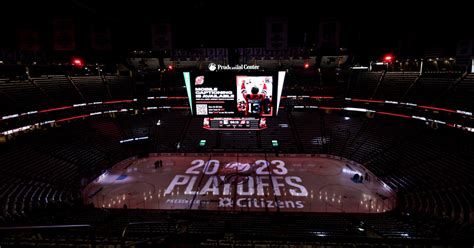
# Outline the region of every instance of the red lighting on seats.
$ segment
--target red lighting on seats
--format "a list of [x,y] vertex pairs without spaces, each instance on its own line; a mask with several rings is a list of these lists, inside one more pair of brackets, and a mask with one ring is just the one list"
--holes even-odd
[[384,101],[382,100],[374,100],[358,99],[352,99],[353,102],[361,102],[376,103],[384,103]]
[[314,99],[334,99],[334,97],[330,96],[312,96],[309,98]]
[[82,59],[78,58],[73,58],[72,61],[73,66],[81,68],[84,66],[84,61]]
[[88,117],[91,115],[80,115],[78,116],[70,117],[58,120],[55,122],[57,123],[66,121],[71,120],[82,118]]
[[385,61],[383,62],[390,63],[391,63],[393,59],[393,55],[389,54],[388,54],[386,55],[385,55],[383,60]]
[[62,107],[47,109],[38,111],[38,113],[42,113],[61,110],[72,108],[72,106],[64,106],[66,107]]
[[319,107],[319,109],[326,110],[342,110],[342,108],[336,107]]
[[413,118],[411,116],[400,114],[385,112],[376,112],[377,114],[386,115],[392,116],[405,118],[409,119]]
[[420,105],[417,107],[421,108],[433,110],[448,112],[455,113],[457,112],[454,110],[443,108],[439,108],[437,107],[427,106]]
[[186,99],[189,97],[185,96],[168,96],[167,99]]
[[104,104],[108,104],[123,103],[130,103],[134,101],[132,100],[114,100],[112,101],[107,101],[102,103]]

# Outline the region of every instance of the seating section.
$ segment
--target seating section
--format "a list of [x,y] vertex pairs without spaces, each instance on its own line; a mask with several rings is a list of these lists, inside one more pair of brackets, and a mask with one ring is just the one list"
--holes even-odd
[[464,78],[460,81],[443,96],[440,102],[441,105],[454,109],[469,110],[474,110],[474,98],[472,97],[474,94],[474,74],[470,73]]
[[55,183],[35,178],[26,179],[27,176],[18,177],[13,174],[8,175],[7,173],[2,172],[0,187],[0,221],[2,222],[27,217],[32,210],[43,209],[52,204],[57,204],[67,202],[71,202],[78,197],[77,191]]
[[37,151],[27,146],[24,146],[13,149],[8,149],[0,154],[0,161],[2,161],[2,166],[1,170],[2,178],[0,185],[2,192],[0,199],[2,215],[0,218],[15,218],[25,216],[25,212],[29,211],[34,207],[45,206],[50,202],[56,202],[66,200],[62,197],[72,193],[66,189],[71,188],[70,183],[78,183],[79,179],[77,171],[77,166],[70,162]]
[[157,126],[156,124],[158,119],[157,116],[151,115],[135,115],[131,116],[122,116],[117,120],[123,133],[122,135],[122,139],[126,139],[138,137],[143,137],[145,136],[150,137],[154,137],[156,130]]
[[238,131],[238,132],[230,130],[231,131],[219,131],[218,136],[219,134],[218,141],[218,147],[224,151],[253,151],[258,150],[261,146],[259,148],[259,141],[257,140],[257,136],[256,131]]
[[1,216],[10,218],[19,217],[39,206],[46,206],[50,203],[55,202],[70,201],[72,195],[77,197],[80,193],[81,183],[86,183],[94,178],[110,166],[131,155],[123,151],[119,144],[120,134],[117,134],[117,129],[111,120],[104,119],[97,122],[74,123],[60,128],[35,132],[24,137],[20,137],[11,143],[3,145],[0,154],[1,168],[0,173],[5,180],[1,180],[0,186],[3,190],[0,199]]
[[133,98],[134,94],[134,90],[132,78],[124,76],[105,76],[105,82],[107,83],[112,99],[129,99]]
[[150,91],[148,94],[152,95],[163,96],[184,96],[187,94],[183,75],[181,72],[170,72],[167,73],[156,75],[149,77],[147,82],[150,86]]
[[[189,117],[186,121],[188,124],[185,132],[183,136],[182,144],[180,144],[182,150],[188,152],[195,152],[198,148],[200,140],[206,140],[206,148],[210,150],[218,149],[218,132],[214,131],[210,131],[203,128],[203,118],[193,118]],[[185,127],[187,126],[182,126]],[[180,136],[182,135],[177,135]]]
[[[126,210],[116,209],[105,210],[99,209],[84,209],[71,216],[68,211],[58,212],[49,218],[49,223],[60,224],[90,224],[94,227],[96,240],[99,244],[117,247],[122,241],[129,245],[138,242],[147,241],[147,245],[154,245],[163,244],[163,239],[169,244],[194,244],[198,243],[205,247],[223,247],[226,243],[230,247],[269,247],[282,246],[287,247],[292,244],[297,247],[303,245],[310,247],[327,243],[334,245],[342,242],[359,243],[361,248],[369,239],[371,245],[378,244],[399,244],[395,247],[410,247],[420,242],[440,242],[440,238],[446,238],[461,241],[467,239],[461,235],[469,234],[465,230],[453,235],[454,227],[444,220],[431,221],[419,216],[409,216],[391,213],[375,214],[282,213],[218,212],[175,212],[130,209]],[[35,244],[38,240],[37,236],[41,237],[40,241],[59,243],[67,242],[86,245],[91,242],[86,229],[69,230],[65,229],[54,231],[39,230],[35,232],[27,231],[16,231],[16,237],[11,234],[0,237],[0,244],[11,244],[17,240],[21,240],[25,244]]]
[[358,216],[363,222],[365,227],[372,229],[376,234],[384,238],[395,239],[421,239],[429,237],[434,238],[436,234],[430,229],[423,229],[416,226],[408,220],[404,220],[403,218],[398,218],[394,216],[389,215],[385,215],[384,218],[380,218],[380,216],[375,215],[366,214]]
[[262,148],[268,151],[269,150],[273,149],[272,144],[272,140],[277,140],[280,146],[280,151],[284,153],[294,153],[298,151],[298,147],[295,135],[294,134],[294,123],[290,122],[289,113],[285,110],[280,110],[278,116],[270,118],[267,118],[267,129],[263,130],[260,135],[261,139]]
[[45,109],[51,107],[58,107],[86,102],[103,101],[114,99],[132,99],[134,95],[133,87],[133,83],[130,77],[106,76],[106,78],[99,76],[93,76],[69,77],[62,75],[52,75],[48,76],[34,77],[29,80],[20,80],[0,79],[0,113],[7,114]]
[[[172,111],[168,112],[164,111],[158,114],[160,122],[160,126],[158,126],[157,135],[157,151],[174,151],[178,148],[178,144],[182,139],[182,133],[189,118],[189,111]],[[181,149],[184,144],[179,144]],[[184,146],[183,149],[187,149]],[[190,149],[194,149],[194,147]]]
[[318,151],[322,150],[321,146],[328,141],[328,137],[323,136],[320,126],[320,115],[316,112],[293,112],[291,114],[295,129],[298,135],[297,142],[300,142],[302,147],[305,152],[313,153],[318,153]]
[[[347,96],[352,98],[390,100],[442,106],[453,109],[472,110],[474,103],[471,96],[474,92],[474,74],[468,74],[464,77],[456,73],[425,73],[420,77],[418,72],[354,72],[347,78],[349,87],[344,89],[340,87],[343,83],[334,86],[340,90],[335,91],[329,86],[318,83],[318,75],[309,74],[304,77],[296,73],[288,74],[285,83],[284,95],[329,95],[337,97]],[[62,75],[52,75],[48,76],[34,77],[29,81],[0,79],[0,112],[4,114],[23,112],[86,102],[103,101],[114,99],[118,100],[135,98],[135,84],[132,78],[127,76],[78,76],[70,77]],[[152,82],[145,82],[150,88],[145,92],[140,88],[142,94],[157,96],[186,96],[182,74],[162,75]],[[308,102],[310,98],[282,98],[282,105],[303,105]],[[188,105],[185,100],[182,105]]]
[[106,99],[110,99],[110,95],[108,93],[104,83],[100,76],[88,76],[86,77],[71,77],[71,80],[73,83],[79,90],[83,95],[86,101],[88,102],[101,101]]
[[37,78],[32,78],[33,82],[47,94],[54,102],[56,106],[70,105],[84,102],[84,100],[71,82],[68,77],[60,75],[55,75],[51,76],[45,76]]
[[13,81],[5,79],[0,79],[0,111],[3,113],[16,113],[21,111],[25,112],[39,109],[44,108],[49,104],[48,100],[42,92],[35,85],[28,81]]
[[403,100],[410,102],[422,104],[433,104],[448,88],[452,86],[461,75],[457,74],[423,74],[418,80],[409,90],[406,96]]
[[474,196],[473,191],[474,185],[470,183],[464,185],[460,185],[452,187],[447,187],[440,189],[429,189],[421,191],[413,192],[406,194],[400,199],[403,203],[402,205],[408,210],[412,210],[424,213],[429,216],[437,216],[443,218],[457,220],[458,223],[472,223],[474,219],[473,211],[474,207],[472,203],[474,200]]
[[379,82],[383,76],[383,72],[354,72],[354,75],[351,75],[350,80],[350,91],[348,96],[353,98],[370,99],[375,92],[376,89]]
[[288,95],[306,95],[310,92],[315,92],[321,89],[320,79],[320,75],[317,71],[311,70],[295,69],[290,70],[285,76],[284,92]]
[[375,99],[380,99],[394,101],[399,101],[403,96],[408,89],[415,81],[419,77],[419,72],[386,72],[383,80],[376,94]]
[[119,126],[114,119],[108,118],[102,118],[98,119],[93,119],[86,121],[85,125],[80,125],[81,123],[77,124],[81,126],[76,126],[79,134],[84,131],[87,135],[76,135],[76,137],[86,144],[99,151],[104,154],[106,159],[109,164],[113,164],[114,162],[119,161],[130,155],[128,154],[122,154],[125,152],[119,142],[121,138],[122,132]]

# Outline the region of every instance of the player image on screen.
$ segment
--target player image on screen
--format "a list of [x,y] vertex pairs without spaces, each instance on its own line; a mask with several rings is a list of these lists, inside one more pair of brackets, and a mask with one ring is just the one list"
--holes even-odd
[[238,90],[237,97],[237,108],[238,112],[243,114],[246,116],[267,116],[272,114],[272,77],[268,76],[237,76],[237,86]]

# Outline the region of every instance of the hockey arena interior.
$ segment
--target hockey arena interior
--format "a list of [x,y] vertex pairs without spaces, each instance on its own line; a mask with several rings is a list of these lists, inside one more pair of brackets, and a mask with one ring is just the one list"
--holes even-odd
[[[325,14],[324,10],[309,11],[292,5],[286,11],[299,11],[309,17],[296,18],[273,6],[261,4],[249,13],[268,12],[250,21],[236,18],[248,10],[241,6],[226,14],[211,12],[215,1],[200,1],[187,7],[174,3],[163,3],[169,12],[157,15],[143,6],[144,2],[121,4],[112,12],[109,4],[83,0],[69,1],[53,6],[30,2],[24,19],[13,25],[8,16],[0,17],[5,39],[0,40],[0,247],[385,247],[474,247],[474,35],[461,27],[465,17],[430,20],[389,20],[380,25],[370,17],[356,15],[351,12]],[[176,18],[182,10],[190,19]],[[409,17],[418,13],[407,11]]]

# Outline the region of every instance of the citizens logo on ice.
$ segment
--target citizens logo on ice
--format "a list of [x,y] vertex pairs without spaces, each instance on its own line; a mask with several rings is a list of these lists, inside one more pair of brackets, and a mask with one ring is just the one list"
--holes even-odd
[[222,208],[233,207],[245,208],[279,208],[300,209],[304,208],[304,201],[280,200],[275,201],[273,200],[267,200],[263,198],[240,198],[236,199],[235,204],[231,198],[226,197],[224,198],[219,198],[218,208]]
[[228,198],[219,198],[219,207],[232,207],[233,205],[233,203],[232,199]]

